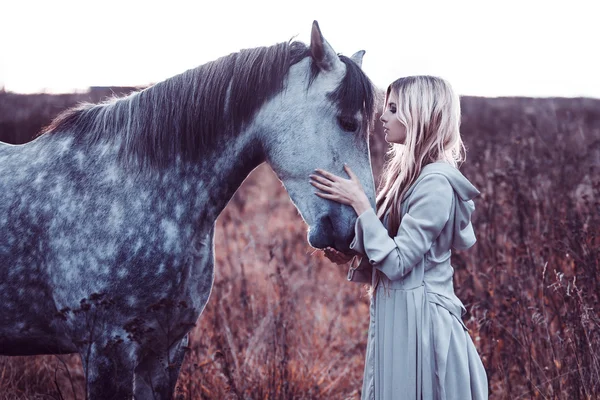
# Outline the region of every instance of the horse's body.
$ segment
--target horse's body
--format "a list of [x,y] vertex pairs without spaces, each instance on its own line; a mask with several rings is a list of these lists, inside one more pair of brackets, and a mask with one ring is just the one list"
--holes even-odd
[[[186,336],[208,301],[213,279],[213,238],[216,219],[248,174],[263,161],[269,162],[310,227],[309,242],[316,247],[334,246],[348,252],[356,216],[351,208],[315,197],[307,176],[317,167],[341,173],[344,160],[357,173],[372,201],[374,194],[365,124],[373,109],[372,87],[350,59],[338,58],[314,25],[311,48],[283,44],[266,49],[240,52],[110,104],[89,106],[63,114],[35,141],[21,146],[0,145],[0,303],[0,355],[24,355],[79,352],[82,356],[89,398],[106,399],[133,395],[138,399],[171,397],[185,350]],[[282,65],[265,66],[269,56],[287,59]],[[229,74],[217,69],[230,62]],[[247,74],[241,84],[235,74]],[[273,88],[251,91],[268,84]]]

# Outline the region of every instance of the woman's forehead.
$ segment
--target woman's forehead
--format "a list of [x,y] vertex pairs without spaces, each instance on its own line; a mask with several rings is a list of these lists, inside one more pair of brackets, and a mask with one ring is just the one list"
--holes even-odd
[[397,104],[398,100],[398,95],[394,89],[391,89],[388,94],[387,99],[387,103],[393,103]]

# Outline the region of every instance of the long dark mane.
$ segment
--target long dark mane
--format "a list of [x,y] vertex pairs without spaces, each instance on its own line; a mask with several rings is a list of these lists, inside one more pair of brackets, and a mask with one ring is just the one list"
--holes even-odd
[[[250,121],[258,109],[267,101],[282,90],[284,81],[290,67],[310,55],[310,50],[304,43],[294,41],[280,43],[272,46],[241,50],[175,76],[153,86],[120,99],[114,99],[102,104],[85,104],[66,111],[57,117],[42,133],[72,133],[77,140],[93,143],[115,137],[123,141],[119,156],[125,161],[135,160],[143,166],[163,166],[178,155],[185,159],[198,159],[223,135],[235,135]],[[374,91],[371,82],[355,63],[345,56],[339,57],[347,66],[346,75],[338,89],[330,94],[330,98],[338,104],[343,114],[352,115],[360,111],[371,117],[373,113]],[[312,62],[310,82],[315,79],[319,71]]]

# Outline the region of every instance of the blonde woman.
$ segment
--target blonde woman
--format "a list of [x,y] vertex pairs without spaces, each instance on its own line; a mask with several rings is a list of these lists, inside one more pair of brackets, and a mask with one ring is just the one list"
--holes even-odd
[[[474,204],[472,199],[480,193],[457,169],[464,156],[464,148],[460,134],[460,101],[447,81],[429,76],[411,76],[396,80],[387,89],[384,112],[381,118],[387,140],[391,145],[389,157],[384,168],[376,203],[377,213],[371,206],[356,176],[346,167],[349,180],[321,170],[311,176],[311,182],[319,191],[314,193],[321,197],[352,206],[358,215],[352,249],[363,256],[358,266],[349,268],[348,279],[357,282],[370,282],[372,287],[368,341],[361,399],[387,400],[410,399],[488,399],[488,388],[486,372],[461,317],[466,310],[453,291],[453,269],[450,263],[451,249],[469,249],[476,241],[471,221]],[[337,263],[349,262],[349,257],[328,248],[325,256]]]

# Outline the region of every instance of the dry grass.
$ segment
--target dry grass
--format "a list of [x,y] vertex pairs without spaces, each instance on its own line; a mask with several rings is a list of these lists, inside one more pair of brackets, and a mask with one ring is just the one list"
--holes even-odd
[[[463,135],[470,153],[462,171],[481,191],[474,220],[478,243],[472,250],[453,254],[456,292],[470,310],[465,319],[487,370],[491,399],[594,399],[600,397],[600,330],[598,295],[600,287],[600,101],[588,99],[499,99],[463,98]],[[282,187],[265,164],[252,173],[219,218],[216,233],[216,278],[210,302],[192,333],[189,351],[178,384],[177,395],[183,399],[359,399],[368,321],[368,301],[363,287],[345,282],[345,269],[331,264],[306,244],[306,227]],[[0,357],[0,399],[83,399],[83,379],[80,362],[76,356]],[[43,112],[71,104],[86,95],[61,98],[0,94],[0,135],[6,140],[10,131],[30,135],[47,122],[53,113]],[[379,174],[385,145],[376,132],[372,146],[375,174]],[[37,128],[29,130],[12,118],[14,104],[37,111],[20,119]]]

